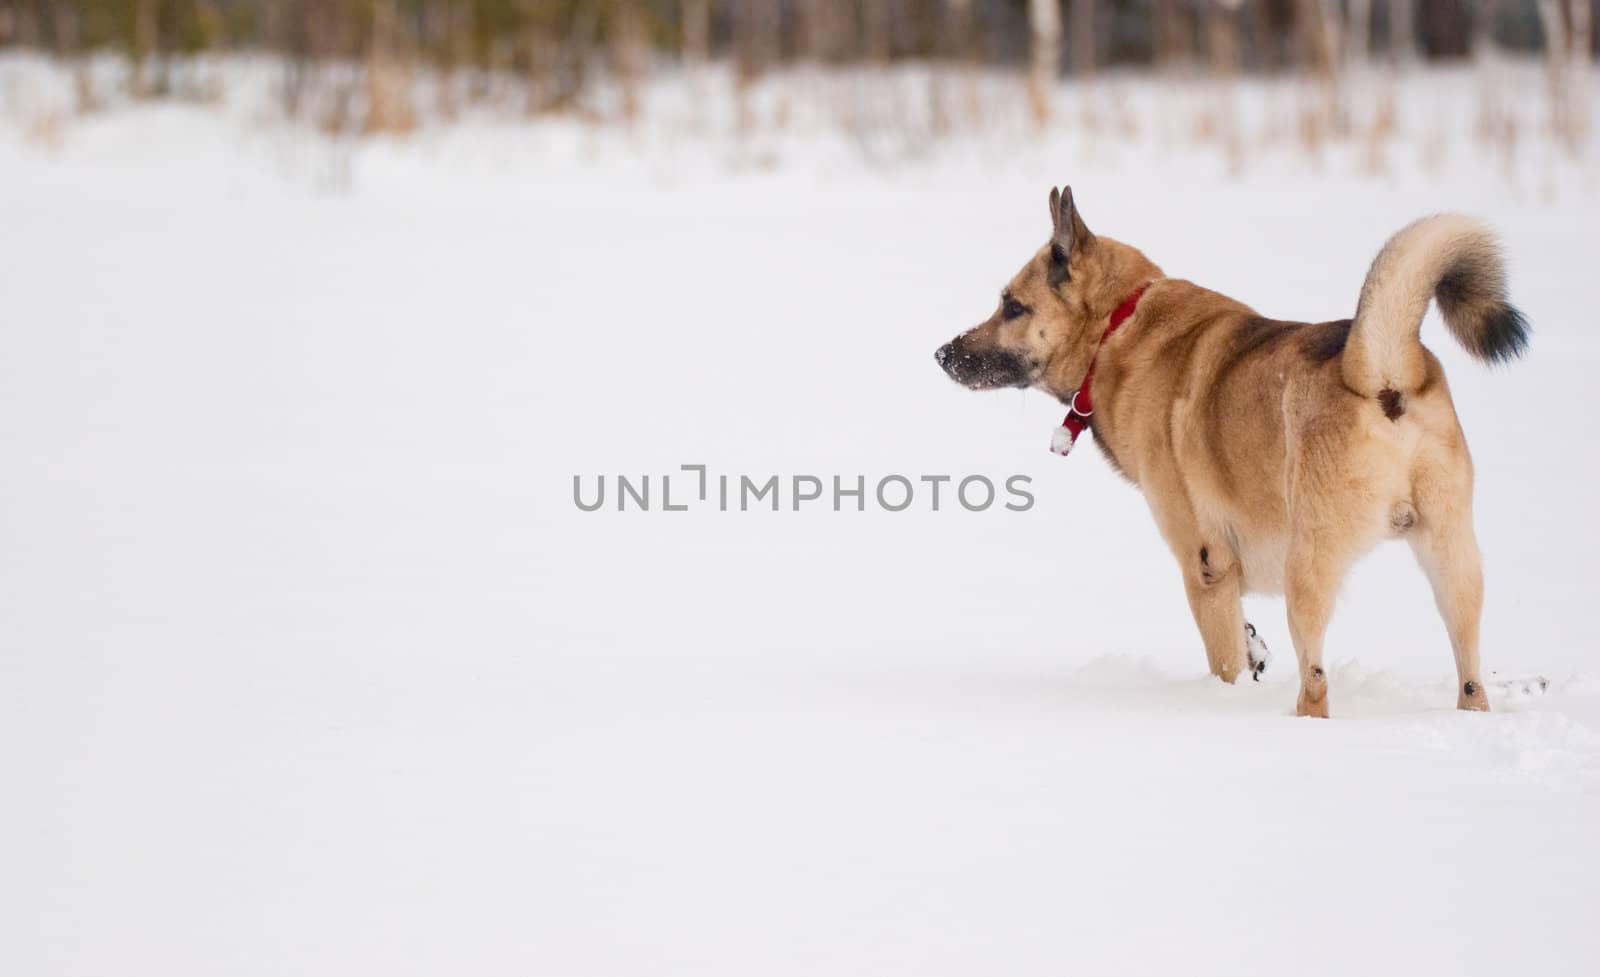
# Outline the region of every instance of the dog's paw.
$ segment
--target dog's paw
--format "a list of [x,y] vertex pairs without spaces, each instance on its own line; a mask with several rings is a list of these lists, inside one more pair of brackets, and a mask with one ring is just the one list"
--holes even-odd
[[1259,681],[1270,660],[1271,654],[1265,642],[1260,637],[1252,624],[1246,622],[1244,626],[1246,638],[1247,660],[1254,681]]

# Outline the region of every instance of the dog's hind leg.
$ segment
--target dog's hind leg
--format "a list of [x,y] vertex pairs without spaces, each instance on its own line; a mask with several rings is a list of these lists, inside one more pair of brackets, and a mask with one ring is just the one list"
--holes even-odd
[[1380,511],[1382,492],[1372,472],[1383,472],[1387,442],[1366,437],[1334,421],[1323,420],[1296,433],[1295,460],[1287,481],[1288,544],[1283,577],[1288,624],[1299,667],[1300,688],[1296,706],[1296,715],[1326,718],[1329,714],[1329,685],[1322,658],[1325,634],[1342,581],[1357,558],[1370,549],[1388,530],[1389,514],[1386,508]]
[[1291,493],[1290,539],[1286,560],[1284,581],[1288,623],[1299,666],[1300,689],[1296,707],[1296,715],[1326,718],[1329,713],[1327,676],[1323,664],[1323,641],[1340,586],[1351,565],[1373,544],[1379,530],[1376,521],[1363,518],[1358,500],[1347,497],[1343,485],[1301,475]]
[[1296,715],[1325,718],[1329,715],[1327,678],[1323,663],[1323,640],[1340,583],[1350,561],[1339,559],[1325,549],[1315,545],[1315,534],[1307,533],[1291,541],[1285,573],[1285,593],[1289,627],[1299,666],[1300,688],[1296,706]]
[[1420,516],[1418,525],[1407,535],[1417,559],[1429,580],[1452,645],[1458,678],[1458,709],[1488,712],[1489,706],[1479,667],[1479,631],[1483,586],[1480,556],[1471,519],[1471,464],[1458,459],[1452,464],[1420,464],[1414,478]]

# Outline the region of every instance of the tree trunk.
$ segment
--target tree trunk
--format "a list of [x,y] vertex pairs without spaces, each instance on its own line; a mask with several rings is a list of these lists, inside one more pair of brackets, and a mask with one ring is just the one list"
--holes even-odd
[[889,63],[892,52],[892,12],[890,0],[861,0],[862,34],[866,59],[877,66]]
[[637,119],[641,105],[641,90],[646,74],[649,55],[648,40],[642,15],[635,0],[622,0],[616,9],[616,19],[609,32],[612,49],[612,64],[613,72],[619,83],[622,95],[622,115],[625,121],[632,122]]
[[1095,35],[1094,0],[1071,0],[1070,14],[1071,22],[1069,41],[1071,48],[1072,72],[1081,77],[1093,74],[1095,67]]
[[1325,77],[1335,72],[1339,56],[1337,0],[1299,0],[1296,11],[1300,34],[1301,63],[1318,77]]
[[710,21],[711,9],[710,0],[684,0],[682,11],[683,54],[686,65],[697,69],[704,66],[709,60],[710,48]]
[[134,13],[133,50],[133,70],[132,89],[136,97],[146,97],[162,93],[158,71],[152,78],[151,62],[155,60],[158,41],[158,6],[155,0],[138,0]]
[[734,44],[736,79],[741,85],[752,82],[770,67],[776,56],[776,37],[778,22],[778,11],[775,0],[739,0],[734,9]]
[[362,129],[369,133],[408,133],[415,127],[415,119],[410,90],[411,82],[410,68],[400,56],[395,0],[373,0],[366,78],[366,116]]
[[1221,141],[1231,169],[1237,174],[1242,168],[1244,157],[1235,108],[1233,85],[1239,66],[1241,49],[1239,23],[1241,4],[1236,0],[1216,0],[1206,6],[1206,24],[1215,90],[1215,135]]
[[1029,0],[1028,5],[1031,46],[1031,66],[1028,86],[1030,105],[1036,122],[1042,126],[1049,121],[1051,113],[1051,96],[1058,74],[1061,21],[1059,0]]
[[974,12],[972,0],[945,0],[944,53],[964,63],[975,63],[977,59]]
[[1345,55],[1348,65],[1365,66],[1370,59],[1371,19],[1371,0],[1349,0],[1348,26],[1346,36]]
[[1574,152],[1579,152],[1587,141],[1589,122],[1589,72],[1592,56],[1592,15],[1590,0],[1570,0],[1570,21],[1572,36],[1569,50],[1571,67],[1569,81],[1573,98],[1572,114],[1574,129],[1572,135]]
[[1544,34],[1548,85],[1551,104],[1551,128],[1557,139],[1573,154],[1580,153],[1587,139],[1587,71],[1590,59],[1591,30],[1589,0],[1538,0],[1536,7]]
[[1415,50],[1414,31],[1415,18],[1413,0],[1389,0],[1389,40],[1391,64],[1397,69],[1405,69],[1413,63]]

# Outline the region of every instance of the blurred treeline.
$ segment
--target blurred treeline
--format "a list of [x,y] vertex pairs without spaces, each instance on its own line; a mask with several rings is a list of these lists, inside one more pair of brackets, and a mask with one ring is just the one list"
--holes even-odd
[[[972,129],[1022,103],[1038,127],[1069,120],[1059,81],[1110,68],[1148,71],[1203,95],[1187,124],[1197,140],[1220,144],[1235,169],[1243,169],[1248,138],[1234,96],[1236,80],[1248,74],[1286,76],[1297,94],[1293,133],[1313,156],[1328,139],[1360,140],[1372,171],[1383,169],[1384,148],[1397,126],[1397,91],[1420,74],[1406,69],[1425,60],[1469,59],[1479,80],[1475,133],[1512,169],[1519,141],[1529,134],[1550,138],[1573,159],[1587,154],[1596,0],[0,0],[0,53],[13,48],[52,55],[71,80],[70,102],[23,108],[32,140],[58,146],[65,123],[128,97],[222,101],[241,64],[266,63],[271,80],[269,111],[307,122],[336,141],[371,134],[404,135],[431,121],[449,121],[469,106],[516,118],[546,115],[632,123],[653,107],[651,79],[683,67],[696,131],[724,78],[731,81],[733,127],[742,139],[766,125],[783,131],[797,105],[857,142],[870,158],[922,153],[944,135]],[[1545,107],[1536,118],[1506,89],[1508,52],[1542,61]],[[910,63],[913,71],[881,73],[888,85],[861,85],[869,69]],[[1093,106],[1080,102],[1078,121],[1091,130],[1101,124]],[[348,184],[347,162],[335,165],[331,181]],[[1006,91],[998,100],[979,95],[997,83]],[[1025,81],[1021,103],[1006,73]]]
[[20,45],[66,54],[113,49],[135,59],[227,50],[267,51],[303,58],[365,57],[376,47],[427,65],[581,75],[589,54],[699,59],[729,56],[747,73],[783,62],[870,63],[912,58],[965,59],[982,64],[1008,64],[1036,57],[1039,31],[1060,50],[1055,60],[1064,71],[1083,72],[1098,66],[1160,64],[1191,55],[1202,59],[1217,18],[1227,18],[1238,40],[1238,65],[1247,71],[1289,68],[1315,60],[1329,22],[1344,33],[1340,47],[1433,58],[1465,57],[1483,36],[1511,50],[1541,50],[1552,24],[1594,46],[1590,25],[1596,0],[0,0],[0,45]]
[[[645,79],[662,67],[680,63],[693,71],[715,59],[732,65],[742,129],[749,127],[748,83],[783,65],[886,65],[909,60],[963,67],[1025,65],[1027,104],[1039,125],[1053,120],[1056,82],[1107,67],[1146,66],[1167,75],[1204,73],[1225,83],[1245,72],[1304,74],[1323,93],[1302,124],[1309,145],[1323,132],[1350,132],[1344,81],[1374,62],[1400,69],[1421,58],[1473,57],[1486,79],[1482,130],[1507,143],[1519,124],[1498,107],[1492,66],[1504,51],[1539,50],[1546,67],[1550,131],[1575,154],[1583,151],[1589,126],[1588,83],[1596,0],[0,0],[0,45],[42,50],[72,64],[78,114],[103,104],[103,89],[88,66],[90,56],[111,51],[132,66],[119,90],[140,98],[170,95],[220,99],[223,86],[215,55],[236,52],[269,56],[281,64],[280,105],[289,116],[309,117],[327,133],[409,133],[425,111],[449,119],[461,104],[491,102],[509,89],[524,113],[596,112],[590,93],[603,90],[621,95],[604,114],[632,121],[642,109]],[[1226,98],[1220,101],[1214,126],[1228,146],[1238,145]],[[427,78],[437,94],[430,108],[419,103],[419,80]]]

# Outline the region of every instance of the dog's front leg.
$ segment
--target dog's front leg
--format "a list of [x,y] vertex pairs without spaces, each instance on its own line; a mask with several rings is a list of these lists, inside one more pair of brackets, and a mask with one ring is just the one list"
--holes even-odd
[[1233,683],[1247,664],[1247,635],[1241,602],[1241,574],[1232,565],[1218,577],[1213,566],[1203,567],[1196,561],[1184,567],[1184,582],[1189,603],[1204,643],[1210,671],[1225,682]]
[[1204,644],[1211,673],[1231,684],[1247,666],[1247,635],[1241,602],[1242,571],[1232,548],[1206,537],[1188,501],[1188,495],[1172,465],[1158,463],[1150,466],[1143,487],[1157,525],[1179,562],[1188,600]]

